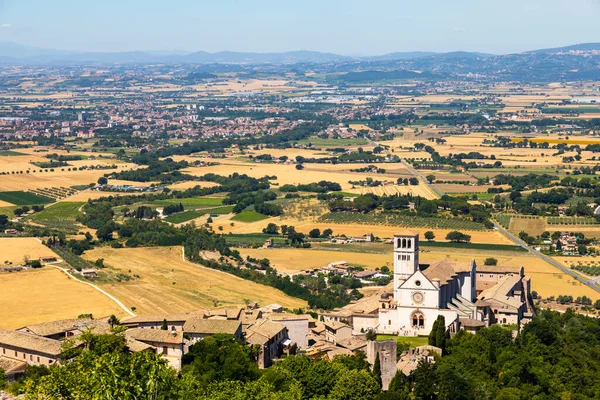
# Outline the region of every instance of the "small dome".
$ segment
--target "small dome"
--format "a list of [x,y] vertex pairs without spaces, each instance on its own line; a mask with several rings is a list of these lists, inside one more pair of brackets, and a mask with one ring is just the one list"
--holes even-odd
[[381,295],[381,299],[385,300],[389,299],[389,295],[388,293],[384,293]]

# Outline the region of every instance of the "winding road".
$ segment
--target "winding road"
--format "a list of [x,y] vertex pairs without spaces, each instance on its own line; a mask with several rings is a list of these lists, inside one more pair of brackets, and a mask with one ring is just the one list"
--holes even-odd
[[[572,277],[596,291],[600,292],[600,288],[595,284],[600,282],[600,277],[588,280],[582,277],[553,259],[541,253],[528,245],[519,238],[514,235],[494,221],[490,220],[494,225],[495,229],[503,234],[516,244],[527,250],[527,251],[549,263]],[[432,190],[441,197],[445,194],[439,189],[429,183],[425,177],[410,165],[403,160],[400,162],[412,173],[421,180]]]

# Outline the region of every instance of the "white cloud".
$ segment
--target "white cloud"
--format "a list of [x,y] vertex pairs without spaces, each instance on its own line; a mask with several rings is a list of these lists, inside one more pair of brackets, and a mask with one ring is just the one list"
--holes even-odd
[[11,28],[12,26],[12,24],[4,23],[2,24],[0,24],[0,28]]
[[467,29],[463,27],[457,27],[453,28],[453,31],[458,32],[463,32],[467,31]]

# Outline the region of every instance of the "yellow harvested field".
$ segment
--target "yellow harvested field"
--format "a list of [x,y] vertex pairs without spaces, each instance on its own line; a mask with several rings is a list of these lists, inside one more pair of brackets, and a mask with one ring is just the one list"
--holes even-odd
[[85,252],[84,258],[92,261],[102,257],[107,266],[133,276],[137,274],[141,277],[128,282],[102,285],[102,288],[115,296],[129,307],[136,306],[137,313],[148,314],[185,312],[214,307],[214,300],[220,305],[244,305],[244,299],[255,301],[262,305],[277,303],[290,308],[305,307],[307,302],[286,295],[281,291],[233,276],[229,274],[188,262],[183,262],[181,247],[114,249],[104,247]]
[[193,181],[185,181],[187,182],[182,182],[167,186],[172,190],[184,190],[199,186],[202,188],[208,188],[216,186],[218,186],[218,184],[213,182]]
[[0,200],[0,207],[8,207],[13,206],[13,204],[2,200]]
[[472,250],[438,249],[421,253],[421,263],[425,263],[435,261],[446,258],[457,261],[468,261],[475,257],[477,265],[483,265],[485,258],[490,257],[495,257],[498,261],[498,265],[515,266],[523,266],[525,269],[525,274],[531,277],[532,290],[537,291],[540,296],[545,297],[561,295],[571,295],[576,297],[585,295],[593,299],[600,299],[600,293],[581,283],[567,274],[541,259],[529,254],[510,256],[496,255],[500,253],[489,254],[491,252]]
[[370,131],[371,129],[371,128],[364,124],[349,124],[349,128],[353,129],[354,130],[360,131],[361,130],[365,130]]
[[113,314],[119,316],[125,315],[123,310],[107,297],[90,286],[74,281],[57,269],[48,266],[38,270],[33,270],[10,273],[0,273],[0,325],[1,329],[16,329],[26,325],[62,319],[75,318],[81,314],[91,313],[96,317],[103,317]]
[[54,256],[58,257],[54,252],[34,238],[0,238],[0,263],[4,264],[6,260],[15,264],[22,264],[24,255],[33,260],[43,256]]
[[319,268],[323,267],[330,263],[338,261],[345,261],[351,264],[355,264],[366,267],[368,269],[373,269],[384,266],[393,267],[393,258],[391,254],[380,254],[334,251],[306,249],[292,249],[284,248],[280,249],[274,248],[264,249],[238,249],[244,258],[248,255],[255,258],[267,258],[271,261],[271,266],[279,272],[291,274],[304,270]]
[[[447,248],[443,249],[435,248],[421,248],[420,263],[426,264],[446,258],[456,261],[469,261],[474,258],[478,266],[483,264],[485,259],[491,256],[498,260],[498,265],[515,266],[524,266],[526,274],[532,277],[532,290],[537,291],[542,297],[556,296],[562,294],[571,295],[575,297],[585,295],[593,299],[600,299],[600,293],[595,291],[541,259],[532,255],[515,253],[495,252],[480,250],[468,250]],[[238,249],[243,256],[249,255],[256,258],[269,258],[272,266],[279,271],[292,274],[305,269],[310,269],[324,266],[331,262],[340,261],[366,266],[371,269],[383,266],[392,267],[393,259],[391,252],[384,254],[361,253],[349,251],[333,251],[306,249]]]
[[[530,142],[541,143],[546,142],[550,144],[564,143],[569,144],[575,145],[576,144],[580,145],[595,144],[600,144],[600,139],[592,137],[570,137],[569,139],[554,137],[539,137],[535,138],[526,138]],[[513,142],[518,143],[522,142],[526,139],[517,137],[512,137],[510,140]]]
[[277,176],[277,183],[281,185],[286,184],[306,184],[326,180],[336,182],[341,185],[343,190],[351,189],[353,185],[347,182],[350,180],[365,180],[369,176],[373,177],[376,174],[324,171],[322,166],[318,164],[306,164],[304,170],[297,170],[294,165],[290,165],[259,163],[234,163],[228,160],[227,164],[205,167],[193,167],[182,171],[186,173],[199,176],[209,173],[213,173],[227,176],[234,173],[246,174],[252,177],[259,178],[273,175]]
[[35,172],[11,175],[4,175],[0,177],[0,191],[15,191],[39,188],[62,187],[67,187],[92,183],[96,183],[99,177],[103,176],[104,174],[123,170],[130,167],[126,164],[119,164],[117,170],[94,170],[72,171],[62,171],[56,168],[54,172],[39,172]]
[[[229,214],[213,218],[213,227],[223,226],[223,231],[218,231],[226,234],[230,232],[238,234],[260,233],[269,223],[282,224],[295,227],[297,231],[307,234],[312,229],[317,228],[322,231],[329,228],[333,230],[334,235],[361,236],[368,233],[372,233],[376,236],[382,238],[390,238],[400,231],[407,229],[420,234],[422,241],[424,233],[431,230],[435,233],[437,241],[443,241],[446,236],[451,230],[447,229],[418,228],[412,227],[408,228],[382,225],[352,224],[338,224],[317,222],[312,218],[302,219],[292,218],[274,217],[255,222],[245,223],[234,222],[234,226],[230,226]],[[471,235],[471,243],[514,244],[514,243],[497,231],[472,231],[462,230],[462,232]],[[197,224],[206,222],[206,218],[198,221]]]
[[389,185],[374,187],[357,187],[357,188],[348,190],[347,192],[363,194],[372,193],[379,196],[402,194],[404,195],[409,193],[415,196],[420,196],[429,199],[434,199],[439,197],[429,187],[422,183],[415,186],[411,185],[407,186],[403,185]]

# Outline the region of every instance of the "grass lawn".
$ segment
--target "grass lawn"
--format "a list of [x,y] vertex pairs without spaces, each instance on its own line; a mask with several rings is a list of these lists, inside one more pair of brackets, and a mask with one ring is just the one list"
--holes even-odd
[[43,204],[47,204],[53,202],[53,200],[40,196],[30,193],[22,191],[14,191],[10,192],[0,192],[0,200],[17,205],[26,205]]
[[404,344],[408,343],[410,346],[415,347],[424,345],[428,345],[428,336],[407,337],[392,335],[378,334],[376,340],[382,340],[395,339],[399,344],[404,343]]
[[4,150],[0,151],[0,156],[19,156],[26,155],[26,154],[14,151],[8,150]]
[[218,206],[222,205],[223,199],[221,198],[208,198],[200,197],[198,198],[191,198],[173,199],[157,200],[152,202],[151,204],[160,205],[178,204],[181,203],[185,208],[202,207],[211,207]]
[[254,222],[263,220],[268,218],[270,217],[259,213],[255,211],[243,211],[232,218],[230,219],[234,221],[247,222]]
[[75,220],[81,213],[78,209],[86,202],[60,202],[44,209],[40,212],[33,214],[31,218],[34,220]]

